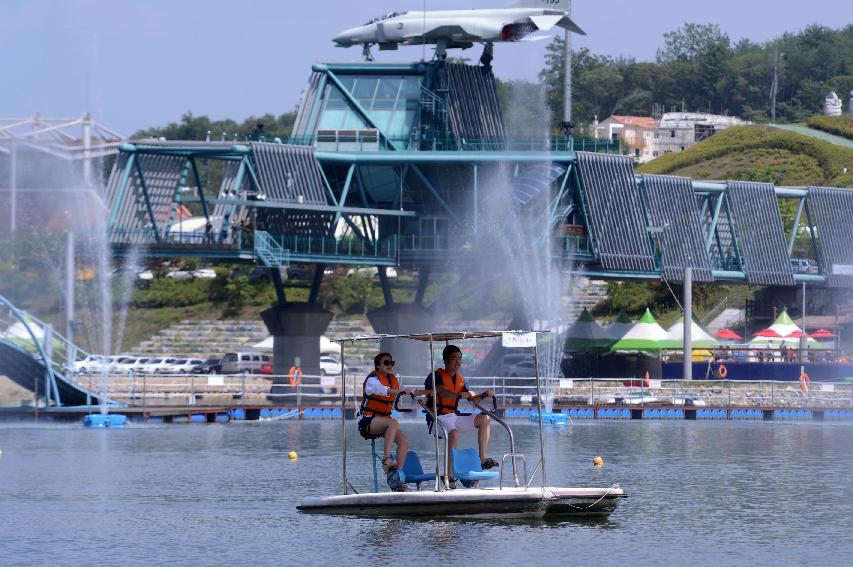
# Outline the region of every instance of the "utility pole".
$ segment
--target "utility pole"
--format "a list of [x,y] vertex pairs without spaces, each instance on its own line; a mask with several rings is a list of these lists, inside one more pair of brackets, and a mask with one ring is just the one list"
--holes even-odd
[[692,281],[693,275],[691,266],[686,266],[684,273],[683,304],[683,314],[684,318],[683,335],[684,356],[683,367],[683,380],[692,380]]
[[[565,29],[564,38],[564,84],[563,113],[562,125],[563,133],[566,138],[571,139],[573,134],[572,111],[571,103],[572,91],[572,62],[571,58],[572,50],[572,45],[571,32]],[[569,0],[567,6],[567,14],[570,19],[572,12],[572,2]],[[569,150],[573,149],[570,145]]]
[[772,81],[770,98],[771,100],[771,117],[770,124],[775,126],[776,118],[776,101],[778,90],[778,63],[780,54],[778,52],[778,48],[774,48],[774,59],[773,57],[774,64],[773,81]]

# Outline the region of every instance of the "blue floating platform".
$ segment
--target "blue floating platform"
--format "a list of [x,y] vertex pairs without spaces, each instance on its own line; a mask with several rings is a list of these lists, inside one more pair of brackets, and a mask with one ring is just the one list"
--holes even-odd
[[84,417],[82,421],[84,427],[95,428],[124,428],[127,422],[127,416],[120,414],[91,414]]

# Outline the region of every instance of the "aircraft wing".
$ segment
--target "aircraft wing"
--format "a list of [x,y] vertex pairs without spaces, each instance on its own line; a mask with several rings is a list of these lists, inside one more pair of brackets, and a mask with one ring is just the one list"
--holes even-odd
[[442,39],[446,39],[454,41],[460,41],[464,42],[481,40],[481,36],[467,32],[461,25],[438,25],[421,34],[413,34],[405,38],[407,43],[412,41],[416,41],[424,39],[431,41]]

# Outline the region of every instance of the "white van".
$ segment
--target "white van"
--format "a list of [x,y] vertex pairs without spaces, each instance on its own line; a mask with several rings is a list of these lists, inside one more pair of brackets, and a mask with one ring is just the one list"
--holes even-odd
[[221,374],[259,373],[262,364],[271,360],[270,356],[261,353],[256,351],[249,351],[245,352],[236,352],[226,353],[222,359],[221,370]]

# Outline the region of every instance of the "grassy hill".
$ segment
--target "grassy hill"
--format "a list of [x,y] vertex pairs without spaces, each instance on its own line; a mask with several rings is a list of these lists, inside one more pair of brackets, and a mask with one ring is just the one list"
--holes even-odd
[[682,175],[698,179],[735,179],[771,182],[778,185],[814,185],[844,187],[853,187],[853,150],[817,140],[792,132],[787,132],[767,126],[752,125],[729,128],[694,146],[683,152],[667,154],[637,168],[637,173]]
[[807,125],[812,128],[824,131],[853,141],[853,113],[840,116],[826,116],[820,115],[814,116],[808,120]]

